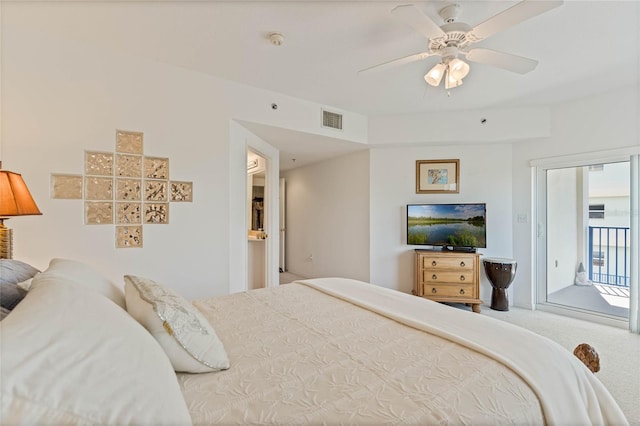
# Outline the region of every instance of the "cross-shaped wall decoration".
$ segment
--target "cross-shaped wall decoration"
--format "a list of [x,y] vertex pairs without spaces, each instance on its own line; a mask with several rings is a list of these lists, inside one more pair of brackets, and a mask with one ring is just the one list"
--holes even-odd
[[84,199],[84,222],[88,225],[115,225],[116,248],[142,247],[143,224],[169,224],[169,202],[192,202],[193,190],[192,182],[176,181],[169,180],[169,158],[143,156],[143,133],[139,132],[116,130],[116,152],[85,151],[83,175],[63,174],[51,173],[51,197],[55,199]]

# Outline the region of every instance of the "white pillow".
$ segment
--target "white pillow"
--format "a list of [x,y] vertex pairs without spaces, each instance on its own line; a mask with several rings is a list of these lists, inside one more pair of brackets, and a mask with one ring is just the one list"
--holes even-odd
[[2,361],[0,367],[0,393],[2,397],[0,416],[3,424],[34,424],[184,425],[191,424],[191,419],[174,371],[165,354],[150,334],[124,311],[102,295],[90,289],[84,289],[62,279],[55,281],[50,279],[46,285],[32,287],[24,299],[2,322]]
[[125,294],[127,311],[154,336],[165,351],[175,370],[180,372],[199,373],[217,371],[229,368],[230,363],[223,345],[212,326],[193,305],[169,289],[151,280],[129,275],[125,275]]
[[31,287],[36,287],[50,281],[63,280],[97,292],[102,294],[117,304],[123,309],[125,309],[125,299],[122,289],[118,287],[112,282],[103,276],[90,266],[84,263],[78,261],[67,259],[55,258],[51,260],[48,268],[34,277]]

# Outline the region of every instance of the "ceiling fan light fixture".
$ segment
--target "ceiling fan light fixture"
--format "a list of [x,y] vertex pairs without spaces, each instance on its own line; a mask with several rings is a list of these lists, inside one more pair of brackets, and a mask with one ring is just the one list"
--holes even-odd
[[458,79],[454,76],[449,67],[447,70],[445,78],[445,89],[450,89],[458,87],[462,85],[463,83],[462,78]]
[[462,81],[462,79],[468,75],[470,69],[469,65],[465,62],[457,58],[453,58],[448,64],[449,68],[449,72],[452,77],[456,80]]
[[445,73],[446,68],[445,64],[441,62],[437,64],[433,67],[425,74],[424,78],[427,83],[432,86],[437,87],[440,83]]
[[514,5],[492,16],[474,27],[458,20],[462,6],[454,2],[440,9],[439,14],[445,24],[439,25],[414,4],[401,5],[394,8],[390,13],[402,20],[427,39],[427,51],[417,53],[373,66],[360,71],[367,71],[378,68],[409,63],[432,56],[440,55],[440,62],[424,75],[425,81],[432,86],[438,86],[444,77],[446,89],[460,86],[464,77],[468,75],[470,66],[465,62],[457,58],[461,52],[467,61],[486,64],[520,74],[524,74],[535,69],[538,61],[507,53],[479,47],[469,49],[470,45],[481,41],[497,33],[562,5],[565,0],[550,0],[546,1],[520,0]]

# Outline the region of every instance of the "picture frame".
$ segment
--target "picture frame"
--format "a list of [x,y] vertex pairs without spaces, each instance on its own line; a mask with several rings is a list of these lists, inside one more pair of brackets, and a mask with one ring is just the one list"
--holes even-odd
[[447,159],[443,160],[416,160],[416,193],[421,194],[452,193],[459,193],[459,176],[460,170],[459,163],[459,159]]

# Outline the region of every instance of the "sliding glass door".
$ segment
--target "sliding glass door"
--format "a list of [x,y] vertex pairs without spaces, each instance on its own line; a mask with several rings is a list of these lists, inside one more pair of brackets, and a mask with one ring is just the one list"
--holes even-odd
[[640,262],[639,235],[640,217],[640,156],[636,147],[602,152],[532,161],[535,182],[534,199],[534,280],[536,308],[599,322],[626,327],[635,332],[640,332],[640,297],[638,277]]
[[546,228],[546,289],[544,302],[600,315],[628,320],[630,300],[630,250],[631,244],[630,221],[630,172],[629,161],[550,169],[546,170]]

